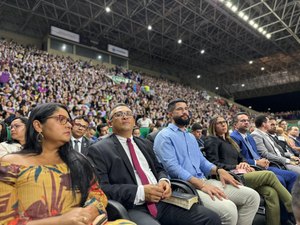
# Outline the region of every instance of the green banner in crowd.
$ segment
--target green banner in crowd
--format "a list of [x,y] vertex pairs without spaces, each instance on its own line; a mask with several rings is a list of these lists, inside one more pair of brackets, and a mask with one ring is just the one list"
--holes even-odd
[[131,81],[132,80],[119,76],[109,76],[114,82],[118,84],[122,82],[125,83],[130,83]]

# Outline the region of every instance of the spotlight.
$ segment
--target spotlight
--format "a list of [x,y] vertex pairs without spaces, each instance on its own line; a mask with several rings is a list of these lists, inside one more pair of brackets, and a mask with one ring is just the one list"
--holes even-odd
[[182,43],[182,39],[178,39],[177,43],[178,41],[178,44],[180,44]]
[[232,11],[235,12],[238,10],[237,6],[233,5],[231,8]]
[[229,1],[227,1],[225,5],[229,8],[231,8],[233,4]]
[[111,11],[110,7],[106,7],[105,10],[107,13],[111,12]]
[[243,18],[243,20],[248,21],[249,20],[249,16],[245,15],[241,18]]
[[243,11],[240,11],[238,14],[239,17],[243,18],[244,14],[245,15]]
[[148,25],[148,30],[152,30],[152,26],[150,25]]
[[249,64],[253,64],[253,63],[252,59],[250,62],[249,60]]
[[205,50],[203,48],[200,53],[203,54],[205,53]]

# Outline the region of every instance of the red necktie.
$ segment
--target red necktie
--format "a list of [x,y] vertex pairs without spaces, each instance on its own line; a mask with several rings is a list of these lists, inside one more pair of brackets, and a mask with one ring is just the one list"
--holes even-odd
[[[127,144],[129,148],[130,153],[133,165],[137,172],[143,185],[145,185],[149,184],[149,181],[146,176],[142,168],[141,167],[136,154],[132,143],[130,138],[127,139]],[[158,216],[157,215],[157,209],[155,203],[150,203],[152,202],[148,203],[147,202],[147,206],[149,210],[151,215],[154,217]]]

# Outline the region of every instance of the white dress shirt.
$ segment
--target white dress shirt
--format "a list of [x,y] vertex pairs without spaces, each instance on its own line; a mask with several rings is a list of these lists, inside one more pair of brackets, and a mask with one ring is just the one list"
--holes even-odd
[[75,149],[75,140],[79,141],[78,142],[78,147],[80,154],[81,152],[82,141],[83,137],[82,137],[78,139],[75,139],[72,135],[71,138],[73,149]]
[[[138,186],[137,192],[136,195],[134,202],[135,205],[141,205],[145,203],[145,198],[144,187],[138,174],[133,165],[128,145],[127,144],[127,138],[126,138],[116,135],[117,138],[125,151],[132,166],[134,170],[135,176]],[[131,141],[133,145],[135,151],[139,162],[142,169],[147,177],[148,180],[150,184],[157,184],[157,181],[146,159],[141,151],[137,145],[134,141],[132,137],[131,136]]]

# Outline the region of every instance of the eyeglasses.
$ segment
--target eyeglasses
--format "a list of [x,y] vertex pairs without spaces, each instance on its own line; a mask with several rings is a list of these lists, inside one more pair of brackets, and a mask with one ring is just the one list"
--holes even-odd
[[72,120],[70,118],[63,115],[58,115],[54,116],[51,116],[47,118],[54,118],[58,121],[60,121],[58,122],[62,125],[65,125],[67,122],[72,124]]
[[87,129],[88,127],[88,126],[80,124],[81,123],[75,123],[74,121],[73,125],[76,126],[81,127],[79,128]]
[[216,122],[217,125],[221,125],[226,124],[228,123],[224,120],[225,121],[220,121]]
[[128,117],[132,117],[133,115],[132,111],[126,111],[122,112],[124,111],[120,111],[115,113],[110,117],[112,118],[113,117],[120,118],[125,116]]
[[19,124],[21,125],[15,124],[17,125],[12,125],[9,127],[11,131],[13,129],[19,129],[17,128],[21,127],[26,125],[23,125]]

